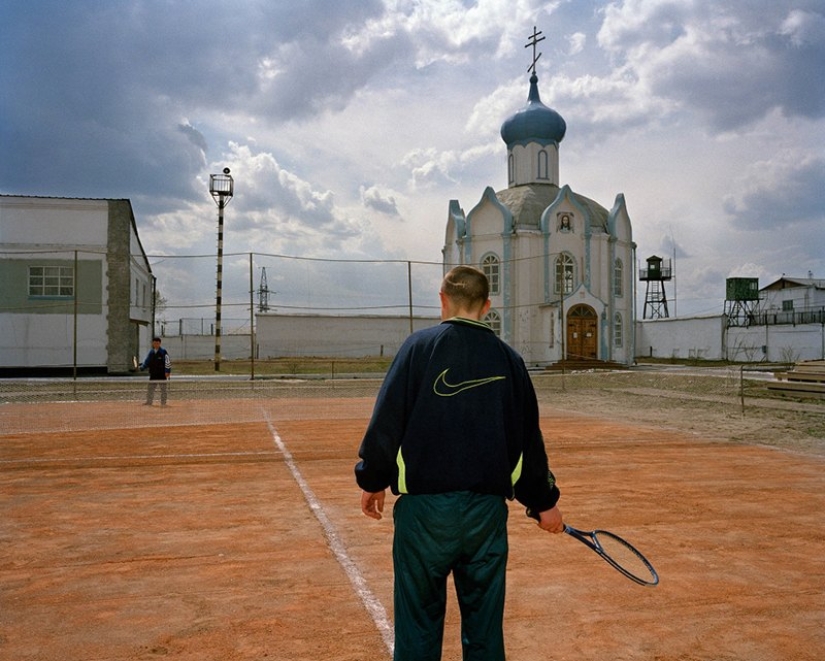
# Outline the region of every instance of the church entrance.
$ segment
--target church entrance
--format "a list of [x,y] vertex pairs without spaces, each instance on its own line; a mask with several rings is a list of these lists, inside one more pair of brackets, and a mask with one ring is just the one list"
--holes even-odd
[[598,345],[598,315],[591,306],[580,304],[572,307],[567,313],[566,360],[598,359],[597,349]]

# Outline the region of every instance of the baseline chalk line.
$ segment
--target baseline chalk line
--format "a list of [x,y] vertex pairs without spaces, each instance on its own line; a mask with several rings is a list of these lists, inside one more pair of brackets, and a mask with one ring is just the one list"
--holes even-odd
[[343,542],[319,501],[298,468],[291,454],[275,428],[268,413],[264,410],[263,414],[275,445],[283,455],[285,463],[302,492],[309,507],[321,525],[330,548],[339,564],[340,564],[377,628],[391,656],[394,649],[394,639],[393,626],[388,617],[384,606],[369,588],[366,581],[355,562],[350,557]]

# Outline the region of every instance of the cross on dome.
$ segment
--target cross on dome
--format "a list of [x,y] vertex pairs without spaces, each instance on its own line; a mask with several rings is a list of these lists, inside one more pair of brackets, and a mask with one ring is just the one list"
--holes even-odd
[[533,51],[532,65],[528,68],[528,72],[536,73],[536,63],[541,56],[542,52],[536,53],[537,44],[545,39],[544,35],[539,38],[543,31],[537,31],[536,26],[534,26],[533,34],[528,39],[528,43],[524,45],[526,49],[532,45]]

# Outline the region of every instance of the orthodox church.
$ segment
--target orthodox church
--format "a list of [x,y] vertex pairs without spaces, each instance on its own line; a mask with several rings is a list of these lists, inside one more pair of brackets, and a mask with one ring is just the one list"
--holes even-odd
[[528,366],[603,361],[630,365],[634,360],[634,274],[635,252],[630,221],[623,194],[618,194],[611,210],[559,183],[559,146],[565,135],[567,125],[561,115],[541,102],[537,76],[533,65],[527,104],[503,123],[500,134],[507,147],[508,188],[497,193],[488,185],[477,204],[466,214],[456,199],[449,202],[443,258],[445,270],[457,264],[472,264],[482,269],[490,279],[492,305],[486,321],[504,341],[520,352]]

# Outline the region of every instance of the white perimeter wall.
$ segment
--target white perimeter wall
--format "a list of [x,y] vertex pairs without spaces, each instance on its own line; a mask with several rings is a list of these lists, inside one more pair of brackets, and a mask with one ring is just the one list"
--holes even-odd
[[[361,357],[394,356],[410,332],[410,317],[350,316],[320,317],[293,315],[261,314],[257,316],[257,333],[258,357],[262,359],[295,356],[309,357],[313,356],[354,358]],[[413,317],[413,329],[416,330],[439,324],[440,318]]]
[[739,362],[756,362],[761,361],[790,363],[807,360],[825,360],[825,325],[808,324],[794,326],[790,325],[758,326],[747,328],[730,328],[726,342],[726,359]]
[[803,360],[825,360],[825,326],[813,324],[792,326],[788,325],[741,327],[725,328],[725,317],[721,315],[714,317],[681,318],[638,321],[636,325],[637,357],[719,360],[728,360],[738,362],[795,362]]
[[721,360],[722,354],[724,319],[723,316],[700,318],[678,318],[638,321],[636,325],[636,353],[638,357]]
[[[173,364],[173,373],[175,368],[175,360],[214,360],[215,337],[208,335],[183,335],[183,336],[162,337],[162,346],[168,351]],[[250,338],[248,334],[221,335],[221,358],[227,360],[249,360],[251,351]],[[151,348],[151,335],[141,345],[141,353],[138,357],[139,362],[143,360]]]

